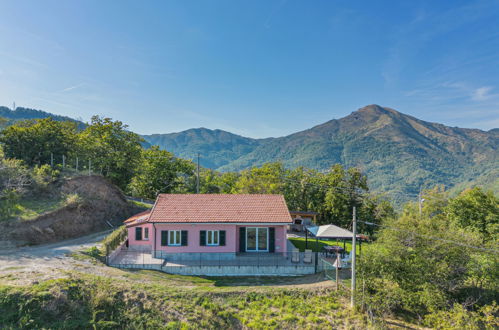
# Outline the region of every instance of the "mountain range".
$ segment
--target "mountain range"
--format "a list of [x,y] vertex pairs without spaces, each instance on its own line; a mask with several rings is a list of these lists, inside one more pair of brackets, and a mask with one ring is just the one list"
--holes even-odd
[[[300,166],[326,171],[334,164],[340,163],[348,167],[356,166],[367,174],[370,186],[374,191],[386,193],[393,200],[405,200],[416,195],[421,187],[431,187],[437,184],[442,184],[449,188],[460,189],[476,184],[482,185],[499,193],[499,129],[493,129],[489,131],[452,127],[420,120],[387,107],[376,105],[368,105],[341,119],[334,119],[320,125],[284,137],[260,139],[252,139],[221,130],[198,128],[175,133],[143,135],[147,145],[158,145],[182,158],[195,159],[199,153],[201,166],[221,171],[238,171],[254,166],[258,166],[267,162],[280,161],[287,167],[293,168]],[[0,116],[10,118],[8,114],[0,108]],[[50,116],[51,114],[38,112],[39,115]]]

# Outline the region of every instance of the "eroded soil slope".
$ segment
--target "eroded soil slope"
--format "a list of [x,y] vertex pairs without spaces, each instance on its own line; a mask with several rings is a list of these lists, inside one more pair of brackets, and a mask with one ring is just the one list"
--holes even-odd
[[3,229],[0,233],[0,242],[3,247],[11,247],[55,242],[92,233],[110,228],[110,224],[118,225],[129,216],[141,210],[128,203],[122,192],[115,186],[101,176],[81,176],[64,181],[54,188],[61,195],[73,195],[71,202],[60,208],[43,214],[31,220],[19,220],[7,221],[3,223]]

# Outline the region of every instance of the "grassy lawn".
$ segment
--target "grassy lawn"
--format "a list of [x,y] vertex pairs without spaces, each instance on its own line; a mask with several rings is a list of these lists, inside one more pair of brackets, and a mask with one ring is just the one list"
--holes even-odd
[[65,205],[66,199],[58,197],[60,198],[27,198],[19,201],[15,207],[14,216],[18,217],[22,220],[27,220],[32,219],[38,216],[43,213],[55,210]]
[[[173,275],[150,271],[124,271],[125,278],[109,278],[72,272],[67,278],[46,281],[23,287],[0,285],[1,306],[0,324],[7,328],[36,328],[153,329],[288,329],[292,328],[315,329],[348,328],[368,328],[366,317],[348,308],[348,302],[343,291],[336,291],[331,287],[324,287],[308,289],[291,285],[283,287],[277,285],[296,279],[282,278],[235,278],[231,279],[207,278]],[[248,281],[254,284],[248,286]]]
[[[322,252],[324,246],[331,245],[336,245],[342,247],[344,246],[342,241],[338,240],[338,241],[334,240],[328,241],[330,240],[318,240],[318,246],[315,239],[316,238],[308,238],[308,249],[312,249],[312,251],[317,252]],[[303,252],[305,250],[306,240],[307,239],[299,237],[297,238],[288,238],[293,244],[298,249]],[[346,251],[349,252],[351,251],[351,245],[352,247],[351,240],[349,243],[348,240],[345,244]],[[357,256],[360,252],[359,245],[357,245]],[[362,246],[363,250],[367,245],[363,242]]]

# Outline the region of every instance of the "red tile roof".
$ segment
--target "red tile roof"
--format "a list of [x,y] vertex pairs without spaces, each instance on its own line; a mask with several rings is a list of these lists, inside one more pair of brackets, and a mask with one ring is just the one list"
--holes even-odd
[[151,212],[151,210],[147,210],[136,214],[124,221],[127,227],[130,227],[140,223],[147,222],[147,218],[148,219]]
[[287,207],[284,197],[280,195],[248,194],[160,194],[157,199],[150,216],[148,222],[175,223],[181,223],[185,222],[190,223],[293,223]]

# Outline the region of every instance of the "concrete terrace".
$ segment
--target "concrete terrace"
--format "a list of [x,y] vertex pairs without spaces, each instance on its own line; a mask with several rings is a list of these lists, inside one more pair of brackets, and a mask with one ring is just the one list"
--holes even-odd
[[211,254],[210,259],[205,259],[203,254],[190,254],[186,260],[177,260],[154,258],[150,252],[146,252],[122,250],[111,259],[108,265],[119,268],[146,269],[154,269],[173,274],[190,275],[221,276],[290,276],[310,274],[314,274],[316,269],[315,262],[316,255],[313,253],[311,262],[305,262],[304,252],[299,254],[299,261],[292,260],[292,253],[283,254],[279,253],[237,253],[231,259],[224,255]]

